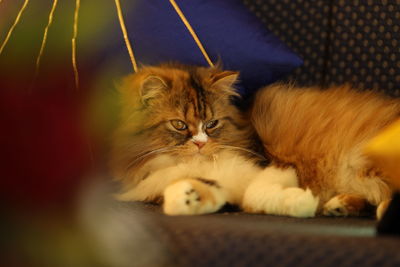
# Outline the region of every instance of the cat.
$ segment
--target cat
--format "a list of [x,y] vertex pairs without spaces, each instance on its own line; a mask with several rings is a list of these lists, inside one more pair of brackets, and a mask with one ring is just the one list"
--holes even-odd
[[400,101],[372,92],[359,92],[345,85],[324,90],[317,88],[297,88],[292,84],[276,83],[259,90],[250,109],[244,113],[232,103],[232,98],[238,97],[235,87],[239,74],[216,67],[209,68],[168,63],[144,67],[135,74],[127,77],[119,88],[121,96],[121,122],[114,135],[110,164],[114,177],[121,182],[122,187],[117,199],[125,201],[163,202],[163,211],[170,215],[191,215],[217,212],[227,203],[236,205],[246,212],[301,217],[313,217],[319,214],[331,216],[360,216],[370,205],[378,207],[377,216],[381,215],[391,197],[392,189],[384,174],[363,156],[363,146],[383,128],[400,116]]

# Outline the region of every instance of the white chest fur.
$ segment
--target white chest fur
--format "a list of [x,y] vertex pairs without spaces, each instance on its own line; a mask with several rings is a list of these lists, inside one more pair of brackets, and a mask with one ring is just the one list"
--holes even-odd
[[253,178],[262,170],[253,162],[235,153],[225,151],[215,155],[212,159],[208,159],[200,155],[184,162],[176,159],[171,156],[165,155],[159,156],[148,162],[138,173],[140,181],[135,187],[128,190],[117,197],[121,200],[130,201],[143,201],[153,199],[161,195],[166,187],[170,184],[178,180],[188,178],[201,178],[215,181],[231,193],[229,201],[236,204],[241,198],[245,189]]

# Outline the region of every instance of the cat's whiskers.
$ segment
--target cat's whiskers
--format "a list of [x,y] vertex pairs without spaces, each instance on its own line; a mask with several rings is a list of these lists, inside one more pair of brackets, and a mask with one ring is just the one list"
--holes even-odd
[[238,150],[246,152],[256,156],[264,160],[267,160],[264,156],[260,154],[249,149],[244,148],[235,146],[227,145],[219,145],[219,148],[223,148],[227,149]]
[[214,154],[212,155],[213,161],[213,166],[215,170],[217,167],[217,163],[218,155]]
[[161,148],[149,151],[144,152],[138,155],[127,167],[127,169],[129,169],[133,166],[138,162],[141,160],[145,159],[147,157],[155,154],[159,154],[167,152],[170,152],[178,150],[177,147],[164,147],[162,148]]

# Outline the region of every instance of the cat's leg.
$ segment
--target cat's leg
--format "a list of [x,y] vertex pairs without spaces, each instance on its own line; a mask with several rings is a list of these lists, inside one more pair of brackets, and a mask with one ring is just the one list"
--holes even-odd
[[243,209],[248,212],[257,213],[263,213],[275,215],[283,215],[297,217],[311,217],[315,216],[319,202],[318,198],[313,196],[311,190],[307,189],[305,190],[298,187],[298,180],[296,172],[293,168],[280,169],[272,166],[267,168],[260,173],[254,181],[252,181],[246,190],[243,199]]
[[353,194],[339,194],[332,198],[324,204],[322,212],[324,216],[359,216],[363,214],[363,212],[367,211],[371,206],[366,199],[361,196]]
[[182,175],[177,167],[173,166],[165,169],[158,170],[146,176],[134,186],[128,189],[126,189],[121,193],[120,193],[115,196],[118,200],[123,201],[135,201],[156,202],[162,198],[163,192],[168,185],[175,181],[179,180]]
[[164,192],[164,202],[163,209],[166,214],[171,215],[188,215],[212,213],[218,211],[226,202],[226,196],[225,192],[217,182],[201,178],[189,178],[177,181],[167,186]]
[[[344,168],[338,175],[339,178],[337,182],[339,194],[335,196],[325,203],[322,209],[322,214],[330,216],[353,216],[368,215],[372,213],[372,207],[377,207],[376,212],[377,219],[379,219],[386,209],[391,197],[392,191],[388,184],[385,182],[385,178],[379,176],[379,170],[364,166],[360,172],[358,169],[350,168]],[[357,172],[353,173],[355,169]]]

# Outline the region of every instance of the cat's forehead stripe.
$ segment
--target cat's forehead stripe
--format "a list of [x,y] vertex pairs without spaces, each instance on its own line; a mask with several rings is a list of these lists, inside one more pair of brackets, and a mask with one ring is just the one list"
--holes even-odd
[[196,110],[200,116],[200,117],[204,119],[206,116],[206,102],[205,91],[201,84],[199,83],[193,73],[191,73],[190,78],[190,87],[194,89],[195,90],[197,103]]
[[192,91],[188,96],[186,100],[184,111],[184,115],[187,120],[190,121],[196,121],[199,117],[198,111],[197,107],[198,105],[196,97],[193,96]]
[[198,76],[200,75],[194,70],[190,70],[187,72],[188,76],[183,80],[180,81],[184,83],[181,84],[183,92],[181,95],[181,100],[180,102],[182,106],[183,115],[187,121],[192,123],[196,125],[199,120],[204,121],[213,117],[214,113],[212,107],[209,103],[208,98],[209,97],[206,90],[200,82],[202,78]]

